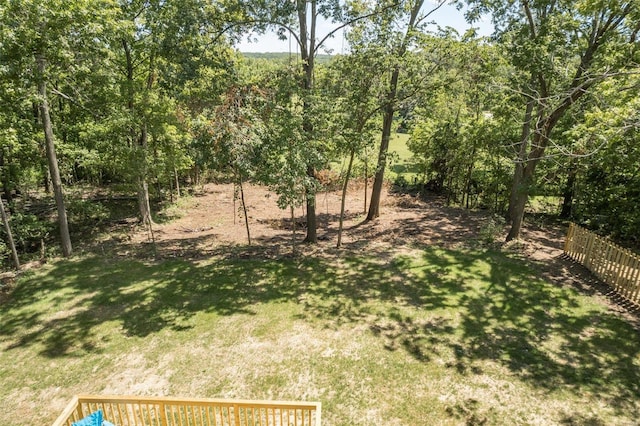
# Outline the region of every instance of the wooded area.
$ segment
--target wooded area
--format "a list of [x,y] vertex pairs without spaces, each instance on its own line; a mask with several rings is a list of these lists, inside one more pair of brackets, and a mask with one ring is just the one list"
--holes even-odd
[[[344,189],[351,178],[372,182],[367,221],[385,214],[379,205],[388,166],[394,161],[388,150],[391,135],[406,132],[413,157],[411,168],[395,180],[396,185],[442,194],[450,204],[470,209],[487,209],[506,217],[511,227],[506,240],[518,238],[530,199],[557,200],[558,215],[632,244],[638,244],[640,189],[640,66],[640,2],[584,0],[456,1],[267,1],[53,0],[0,2],[0,189],[7,208],[0,245],[4,266],[19,265],[18,255],[40,252],[56,240],[64,257],[72,254],[72,238],[87,224],[105,219],[105,207],[86,196],[105,186],[124,196],[136,196],[139,220],[152,233],[157,202],[178,199],[187,188],[209,180],[235,182],[241,202],[246,182],[269,186],[283,210],[306,205],[306,242],[317,242],[316,197],[331,173]],[[292,41],[296,51],[282,58],[240,54],[233,46],[248,33],[270,31]],[[473,29],[461,35],[432,21],[432,12],[449,2],[464,6],[469,23],[489,18],[496,28],[492,37],[478,37]],[[324,50],[327,39],[342,31],[349,49],[347,54],[328,56]],[[43,194],[55,204],[55,210],[35,208],[32,200]],[[318,35],[319,19],[331,23],[331,33]]]

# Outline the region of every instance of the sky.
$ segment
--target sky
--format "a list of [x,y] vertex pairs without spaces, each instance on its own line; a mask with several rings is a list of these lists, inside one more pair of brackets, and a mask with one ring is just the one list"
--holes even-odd
[[[290,44],[289,40],[282,41],[277,38],[274,30],[263,35],[253,34],[247,34],[243,39],[236,47],[242,52],[290,52],[295,53],[298,51],[294,39]],[[464,20],[464,10],[457,11],[455,6],[446,4],[431,15],[430,20],[435,21],[437,25],[444,27],[449,26],[455,29],[462,35],[471,26]],[[332,54],[347,53],[348,47],[344,39],[342,31],[338,31],[334,37],[326,41],[324,45],[325,50],[330,50]],[[488,19],[473,25],[478,28],[478,36],[486,36],[490,35],[493,29]],[[318,23],[317,38],[320,40],[333,29],[335,25],[325,21]],[[319,53],[327,53],[324,50]],[[433,30],[437,29],[434,25]],[[251,37],[251,41],[247,40]]]

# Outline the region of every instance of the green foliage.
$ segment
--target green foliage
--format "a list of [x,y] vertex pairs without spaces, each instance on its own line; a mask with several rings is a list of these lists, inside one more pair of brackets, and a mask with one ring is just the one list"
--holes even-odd
[[[576,168],[574,218],[625,238],[637,235],[635,155],[634,124],[614,117],[635,117],[639,52],[637,43],[631,43],[639,13],[637,2],[561,1],[500,2],[485,0],[466,0],[470,20],[488,14],[497,26],[493,39],[474,39],[472,33],[461,36],[450,30],[437,30],[427,13],[442,2],[410,1],[357,2],[317,1],[315,18],[306,2],[211,2],[195,0],[174,3],[162,1],[58,0],[45,3],[31,0],[0,3],[0,129],[0,190],[37,189],[46,180],[47,170],[37,107],[35,62],[38,54],[46,59],[50,104],[60,168],[64,184],[125,184],[132,190],[143,177],[161,194],[175,182],[196,182],[211,172],[224,179],[250,179],[269,185],[279,194],[281,206],[298,205],[321,187],[309,171],[326,169],[355,153],[354,175],[373,175],[383,111],[394,110],[391,134],[398,130],[410,135],[411,160],[405,151],[390,168],[398,176],[443,192],[452,203],[504,212],[508,200],[514,159],[519,165],[543,157],[534,179],[517,187],[546,198],[563,195],[568,169]],[[240,54],[230,44],[250,28],[258,32],[272,29],[306,48],[307,60],[292,54]],[[311,45],[311,21],[321,15],[336,27],[344,24],[351,53],[333,56],[323,55],[323,46]],[[534,95],[539,121],[555,131],[529,157],[520,158],[524,105]],[[608,22],[612,23],[591,51],[587,34]],[[101,216],[80,208],[78,219]],[[390,90],[395,69],[399,74],[398,84]],[[527,143],[543,132],[531,131]],[[386,160],[392,160],[394,138]],[[566,97],[578,92],[580,100]],[[307,34],[299,33],[307,22]]]
[[107,208],[100,203],[95,202],[91,200],[87,200],[79,198],[71,198],[67,204],[67,213],[69,218],[69,222],[77,226],[81,226],[94,225],[109,218],[110,214]]
[[[637,244],[640,233],[640,215],[637,210],[640,203],[640,176],[638,172],[638,158],[640,158],[640,133],[638,125],[640,121],[640,100],[634,93],[618,93],[614,104],[605,110],[595,107],[587,113],[583,125],[574,127],[570,134],[577,139],[576,152],[589,153],[588,157],[574,159],[578,167],[573,214],[573,218],[593,229]],[[615,90],[616,85],[612,85],[610,90]]]
[[[10,226],[15,243],[19,247],[26,253],[38,250],[42,241],[47,240],[48,236],[53,232],[53,224],[48,220],[42,219],[33,214],[27,213],[16,212],[10,216]],[[5,233],[3,228],[2,233]]]
[[506,80],[508,69],[500,56],[500,51],[477,40],[466,40],[449,43],[450,50],[458,52],[458,57],[434,77],[442,82],[441,86],[421,97],[420,107],[415,107],[411,128],[411,138],[408,145],[415,157],[419,180],[430,190],[447,194],[449,202],[459,203],[469,207],[487,207],[500,212],[507,201],[511,163],[505,153],[514,139],[517,130],[510,119],[509,98],[508,91],[499,85]]
[[479,232],[479,240],[481,244],[488,246],[492,246],[496,241],[500,240],[504,232],[504,228],[506,223],[504,217],[495,214],[488,217],[481,226]]

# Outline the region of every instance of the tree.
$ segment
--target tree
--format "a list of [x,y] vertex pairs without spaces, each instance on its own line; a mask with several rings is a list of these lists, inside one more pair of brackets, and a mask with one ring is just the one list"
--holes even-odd
[[296,225],[294,209],[306,200],[309,187],[313,185],[308,175],[308,159],[314,147],[310,146],[303,131],[300,103],[300,94],[301,88],[296,79],[291,79],[290,75],[300,70],[286,65],[265,75],[259,85],[264,91],[261,104],[257,98],[254,105],[262,123],[259,136],[261,141],[255,152],[255,158],[260,160],[256,168],[256,179],[266,185],[278,195],[277,205],[282,209],[289,208],[291,212],[293,252],[295,253],[296,241]]
[[12,255],[12,259],[15,267],[18,271],[20,268],[20,263],[15,244],[13,238],[11,228],[4,207],[4,201],[0,198],[0,217],[3,223],[7,240],[8,245]]
[[383,96],[382,105],[383,117],[382,132],[378,160],[367,220],[372,220],[380,215],[379,209],[390,138],[392,131],[394,115],[398,107],[398,88],[401,72],[404,68],[405,55],[414,44],[421,33],[429,23],[427,19],[431,14],[445,4],[447,0],[438,0],[434,6],[428,11],[423,11],[425,0],[410,0],[396,3],[384,2],[376,4],[377,11],[371,14],[374,18],[371,23],[363,23],[363,28],[357,31],[353,41],[359,38],[360,42],[354,44],[353,49],[366,48],[372,45],[377,47],[373,50],[386,59],[383,69],[389,73],[387,90]]
[[412,114],[411,137],[408,144],[417,162],[422,183],[428,189],[446,194],[447,201],[470,207],[478,206],[489,207],[500,210],[503,203],[505,157],[503,153],[503,141],[512,139],[515,126],[511,125],[509,92],[503,88],[509,68],[496,47],[468,34],[460,40],[451,40],[446,45],[450,54],[433,77],[432,89],[418,94]]
[[260,137],[263,133],[260,119],[252,103],[254,98],[261,98],[262,93],[257,88],[249,86],[231,86],[228,90],[224,100],[220,106],[216,108],[215,119],[210,129],[216,155],[216,162],[220,165],[219,169],[230,171],[239,194],[246,229],[248,244],[251,245],[251,238],[244,192],[244,182],[254,175],[259,162],[255,154],[260,144]]
[[367,55],[353,53],[346,56],[339,56],[330,63],[323,79],[320,83],[324,90],[330,97],[330,103],[331,107],[327,114],[326,120],[331,122],[329,132],[334,141],[334,146],[339,156],[348,156],[348,163],[346,171],[343,176],[341,202],[337,243],[337,247],[341,248],[344,216],[345,212],[346,195],[354,164],[357,154],[362,153],[373,140],[373,132],[378,129],[374,119],[380,111],[380,106],[376,99],[380,88],[380,75],[375,62]]
[[30,85],[34,90],[27,94],[37,106],[45,142],[45,150],[57,208],[63,256],[70,256],[72,251],[61,179],[56,151],[56,145],[49,104],[50,86],[51,82],[65,80],[79,63],[78,58],[94,44],[102,42],[103,22],[111,22],[114,5],[111,1],[94,2],[81,0],[70,1],[58,0],[45,3],[27,0],[19,2],[9,2],[0,6],[2,44],[0,45],[4,62],[9,64],[8,74],[16,86]]
[[468,16],[473,20],[482,14],[491,13],[496,28],[495,37],[505,47],[512,65],[521,74],[511,89],[521,94],[525,104],[520,141],[514,146],[514,172],[509,207],[510,230],[507,236],[508,241],[519,237],[526,205],[538,163],[544,158],[547,149],[554,145],[553,130],[569,110],[587,94],[596,90],[602,82],[634,66],[632,51],[637,48],[637,35],[640,30],[640,9],[637,1],[615,1],[605,2],[588,0],[577,2],[568,0],[540,1],[523,0],[507,3],[488,0],[468,0],[472,7]]
[[71,256],[72,252],[72,248],[63,193],[62,182],[60,176],[52,126],[49,109],[46,85],[46,60],[42,53],[37,53],[36,57],[38,77],[38,93],[40,97],[39,105],[45,140],[45,145],[50,174],[56,203],[61,237],[62,250],[65,257]]
[[636,77],[613,79],[603,84],[599,93],[598,102],[591,102],[590,108],[585,111],[583,121],[566,132],[575,141],[569,161],[570,181],[566,184],[572,192],[573,198],[569,208],[570,217],[596,231],[600,231],[619,239],[637,243],[640,235],[640,218],[637,208],[640,203],[640,170],[637,165],[640,154],[640,98],[637,94],[639,79]]
[[[346,4],[333,0],[308,0],[282,1],[276,2],[253,2],[245,5],[248,17],[247,21],[256,28],[263,30],[270,27],[276,28],[279,36],[283,38],[290,37],[295,41],[300,51],[302,74],[300,82],[302,102],[302,131],[309,146],[315,146],[314,150],[308,150],[309,156],[306,161],[307,176],[306,199],[307,233],[305,242],[317,243],[316,196],[318,185],[315,175],[316,169],[324,164],[321,144],[317,143],[318,128],[314,124],[312,112],[314,95],[314,73],[316,56],[324,46],[324,42],[340,30],[357,22],[369,18],[380,11],[365,13],[358,3]],[[320,37],[317,33],[318,21],[320,17],[332,22],[336,26],[325,35]],[[386,4],[383,9],[391,7]]]
[[[200,0],[192,0],[180,2],[166,2],[158,0],[131,0],[121,3],[123,24],[113,41],[113,48],[119,51],[117,63],[124,78],[121,82],[123,95],[122,102],[128,112],[128,123],[125,138],[137,188],[140,219],[145,225],[151,223],[148,181],[158,170],[158,149],[163,148],[156,142],[165,142],[166,160],[175,163],[165,168],[176,173],[175,166],[190,163],[177,155],[169,130],[183,130],[176,127],[166,127],[167,118],[177,123],[178,108],[174,99],[179,99],[185,103],[187,108],[198,110],[210,105],[212,99],[222,92],[221,83],[225,78],[213,79],[205,85],[208,92],[199,86],[208,77],[207,72],[214,68],[224,69],[230,67],[227,61],[230,53],[225,50],[226,44],[223,21],[225,17],[215,4]],[[225,77],[221,71],[217,77]]]

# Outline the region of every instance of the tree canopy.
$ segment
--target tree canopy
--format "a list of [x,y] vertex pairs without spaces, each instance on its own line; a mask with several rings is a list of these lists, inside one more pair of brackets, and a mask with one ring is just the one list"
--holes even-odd
[[[70,256],[79,202],[72,197],[75,188],[118,186],[136,198],[139,220],[153,230],[155,202],[179,197],[183,188],[209,180],[233,180],[241,191],[247,181],[272,187],[283,210],[305,205],[306,241],[318,241],[315,199],[327,173],[338,173],[343,190],[351,179],[364,180],[369,221],[380,215],[380,194],[388,180],[389,141],[397,132],[408,133],[413,169],[395,180],[399,187],[438,193],[451,205],[490,210],[505,216],[511,226],[507,239],[517,239],[532,198],[554,199],[555,213],[628,241],[638,241],[640,220],[635,208],[640,199],[638,168],[640,8],[639,1],[553,0],[472,0],[452,2],[465,7],[468,22],[491,18],[495,31],[491,37],[477,37],[473,30],[461,35],[433,20],[433,12],[451,2],[399,1],[247,1],[63,0],[44,2],[7,0],[0,2],[0,185],[17,248],[27,251],[59,234],[63,253]],[[272,32],[295,43],[297,54],[242,54],[233,44],[248,33]],[[16,198],[19,193],[54,192],[57,226]],[[332,56],[323,50],[324,42],[339,32],[346,33],[347,53]],[[84,215],[99,217],[98,209],[83,208]],[[319,33],[320,19],[331,27],[327,33]],[[9,262],[9,242],[0,246]],[[335,164],[349,164],[339,172]]]

